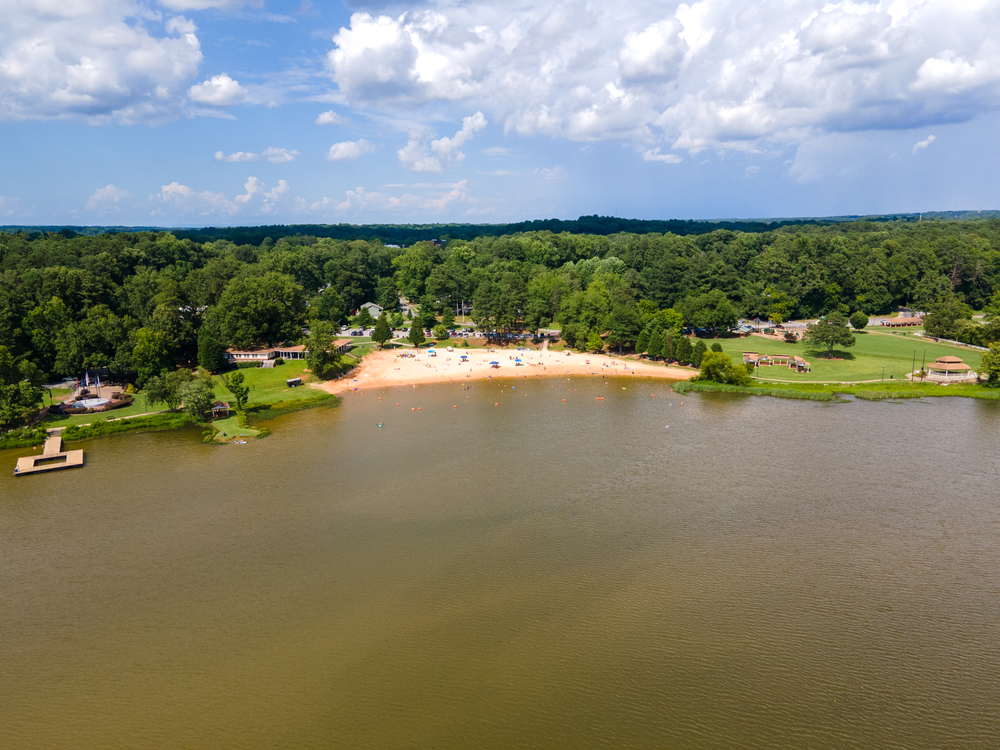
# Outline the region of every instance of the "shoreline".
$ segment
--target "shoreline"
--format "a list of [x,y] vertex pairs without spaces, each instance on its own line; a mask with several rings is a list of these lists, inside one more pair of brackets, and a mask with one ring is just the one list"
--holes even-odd
[[340,380],[309,383],[314,387],[336,395],[366,388],[379,388],[517,377],[555,377],[575,375],[628,377],[635,376],[673,381],[688,380],[698,375],[698,370],[633,361],[608,355],[558,352],[548,350],[486,349],[453,348],[449,353],[447,346],[430,349],[375,351],[365,357],[356,369]]

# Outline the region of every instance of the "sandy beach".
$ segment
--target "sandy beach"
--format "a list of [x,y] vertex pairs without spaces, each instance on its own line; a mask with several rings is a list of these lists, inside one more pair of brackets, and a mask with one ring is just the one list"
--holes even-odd
[[653,363],[637,362],[604,355],[558,352],[543,350],[519,350],[512,348],[490,350],[455,348],[450,352],[444,347],[435,347],[433,356],[428,349],[376,351],[365,357],[359,367],[342,378],[315,385],[331,393],[341,393],[356,389],[501,378],[580,375],[649,377],[675,381],[689,379],[698,373],[695,369],[679,367],[667,367]]

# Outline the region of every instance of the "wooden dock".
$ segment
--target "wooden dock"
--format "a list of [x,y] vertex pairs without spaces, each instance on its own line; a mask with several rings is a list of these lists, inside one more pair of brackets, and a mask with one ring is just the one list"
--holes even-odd
[[29,456],[18,459],[14,473],[15,477],[29,474],[84,466],[84,450],[62,451],[61,436],[55,435],[46,439],[42,454],[38,456]]

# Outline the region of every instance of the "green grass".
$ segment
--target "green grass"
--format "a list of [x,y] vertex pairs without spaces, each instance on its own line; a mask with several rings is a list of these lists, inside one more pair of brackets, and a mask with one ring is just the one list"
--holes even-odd
[[[903,336],[871,332],[855,334],[856,345],[847,349],[835,349],[844,359],[827,359],[807,349],[807,344],[800,342],[792,344],[781,341],[766,340],[758,336],[716,340],[735,362],[742,361],[742,351],[755,351],[761,354],[798,355],[809,361],[812,367],[812,373],[798,373],[785,366],[759,367],[756,376],[761,380],[779,380],[796,382],[815,381],[821,382],[838,381],[849,382],[881,380],[884,366],[885,385],[895,387],[898,381],[905,380],[913,365],[914,351],[918,370],[926,349],[926,362],[931,362],[940,357],[950,355],[961,357],[964,362],[975,369],[979,367],[980,353],[974,350],[931,342],[911,335]],[[709,345],[715,342],[706,340]]]
[[222,442],[238,436],[244,436],[255,437],[259,435],[261,431],[251,427],[240,427],[236,415],[230,417],[213,421],[212,426],[216,431],[216,439]]
[[[248,397],[248,406],[259,404],[266,404],[288,400],[291,394],[300,389],[287,387],[286,380],[300,376],[305,382],[310,377],[306,371],[307,360],[286,360],[284,364],[271,368],[253,368],[240,370],[244,377],[244,383],[250,390]],[[217,376],[213,378],[213,389],[217,399],[229,403],[235,410],[235,399],[222,381],[221,377]]]
[[835,393],[823,391],[809,391],[792,388],[780,388],[749,386],[740,386],[702,382],[679,381],[673,385],[674,391],[679,393],[694,392],[717,392],[740,393],[758,396],[767,396],[792,399],[822,401],[832,401],[836,399]]
[[134,419],[113,421],[95,420],[91,414],[92,424],[85,426],[74,425],[63,431],[62,437],[65,442],[89,439],[126,432],[133,433],[176,429],[191,423],[191,419],[184,413],[165,413],[140,417]]
[[115,420],[125,417],[143,414],[147,412],[159,412],[165,407],[161,404],[147,404],[145,399],[140,395],[136,395],[135,401],[132,405],[109,411],[88,414],[66,415],[50,414],[41,422],[46,428],[57,427],[65,427],[91,423],[96,421]]

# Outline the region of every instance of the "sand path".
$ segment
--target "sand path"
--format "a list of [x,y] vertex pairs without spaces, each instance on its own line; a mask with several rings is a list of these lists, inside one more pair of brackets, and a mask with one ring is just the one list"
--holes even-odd
[[[513,348],[489,350],[456,348],[450,352],[443,348],[434,347],[435,357],[426,350],[395,350],[377,351],[365,357],[359,368],[340,379],[314,384],[330,393],[341,393],[357,389],[503,378],[580,375],[649,377],[675,381],[689,379],[698,373],[695,369],[680,367],[671,367],[601,355],[532,350],[518,350]],[[491,362],[497,362],[499,367],[492,367]]]

